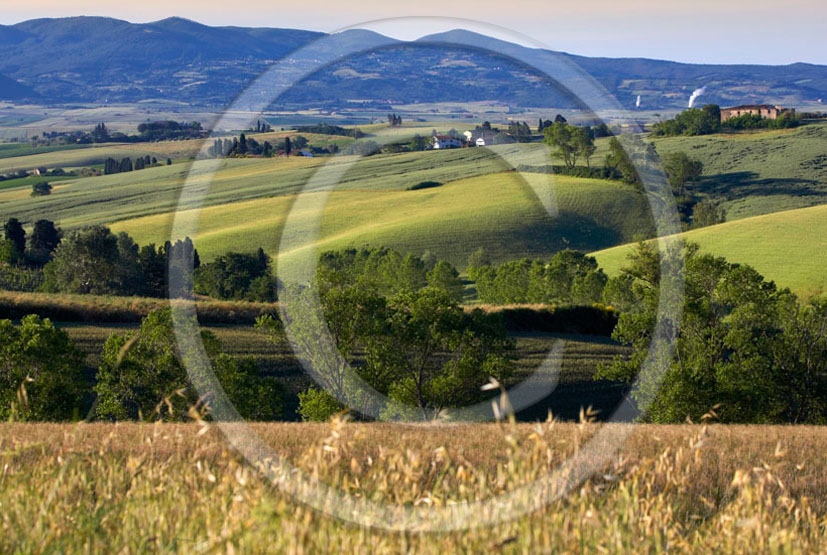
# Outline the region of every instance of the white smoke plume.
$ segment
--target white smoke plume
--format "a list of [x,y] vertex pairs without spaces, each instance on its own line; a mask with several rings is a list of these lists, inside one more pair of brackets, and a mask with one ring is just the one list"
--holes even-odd
[[639,108],[640,108],[641,104],[641,95],[638,95],[636,101],[636,107]]
[[691,94],[688,105],[689,108],[693,108],[695,102],[697,98],[706,92],[706,87],[702,87],[702,88],[697,89]]

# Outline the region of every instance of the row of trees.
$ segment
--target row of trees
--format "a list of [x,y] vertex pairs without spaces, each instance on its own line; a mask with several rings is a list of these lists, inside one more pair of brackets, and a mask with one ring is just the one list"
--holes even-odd
[[700,108],[690,108],[680,113],[672,119],[653,124],[652,134],[656,136],[677,136],[682,135],[691,136],[712,134],[724,130],[729,131],[751,129],[775,129],[790,128],[798,126],[801,120],[794,112],[786,112],[776,119],[763,118],[754,114],[746,114],[721,122],[721,110],[719,106],[714,104],[708,104]]
[[202,265],[196,269],[194,277],[194,287],[196,293],[219,299],[234,300],[244,300],[264,302],[274,302],[277,298],[277,286],[275,278],[271,275],[271,260],[260,247],[255,254],[239,253],[230,252],[219,256],[211,262]]
[[[18,326],[8,320],[0,320],[0,420],[80,420],[92,411],[90,417],[106,420],[180,420],[186,418],[191,408],[208,409],[211,399],[199,396],[192,386],[178,352],[170,309],[151,313],[144,319],[138,331],[124,334],[112,334],[105,343],[95,378],[90,382],[85,374],[86,354],[75,346],[65,331],[56,328],[50,320],[31,315],[24,317]],[[283,388],[274,378],[262,377],[253,361],[235,358],[222,353],[222,346],[211,332],[201,331],[201,338],[213,370],[224,391],[244,419],[274,420],[282,416]]]
[[[137,157],[133,162],[131,158],[125,158],[118,160],[111,158],[106,158],[104,165],[104,174],[106,175],[140,170],[157,165],[158,161],[156,157],[151,157],[147,155],[143,157]],[[171,165],[171,159],[167,158],[166,164]]]
[[[275,155],[289,155],[296,151],[308,148],[309,142],[307,138],[301,135],[290,137],[285,137],[275,144],[265,141],[261,143],[243,133],[232,139],[216,139],[207,151],[207,155],[214,158],[227,157],[237,157],[256,156],[271,157]],[[334,153],[339,151],[337,145],[332,145],[326,149],[316,148],[312,149],[319,153]]]
[[469,275],[475,281],[479,300],[489,304],[538,303],[564,305],[583,305],[587,306],[603,301],[603,291],[608,279],[594,258],[569,249],[556,253],[550,260],[526,259],[510,261],[494,266],[484,259],[484,254],[476,253],[469,259]]
[[158,248],[153,244],[139,247],[129,235],[123,232],[115,235],[106,226],[94,225],[89,227],[69,233],[52,252],[52,260],[44,266],[45,279],[43,285],[44,291],[84,294],[111,295],[130,295],[166,297],[168,284],[176,284],[176,288],[168,293],[174,297],[186,297],[192,295],[192,285],[187,268],[191,264],[195,269],[201,265],[198,254],[189,238],[172,243],[168,242]]
[[54,222],[45,219],[36,221],[33,226],[32,233],[28,236],[21,222],[16,218],[9,218],[3,226],[3,238],[0,242],[0,263],[12,266],[22,266],[41,267],[49,261],[53,252],[61,241],[62,231],[55,226]]

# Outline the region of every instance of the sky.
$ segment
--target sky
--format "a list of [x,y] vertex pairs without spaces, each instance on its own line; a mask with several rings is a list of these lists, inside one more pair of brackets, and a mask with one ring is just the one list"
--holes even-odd
[[[84,15],[110,16],[134,22],[148,22],[172,16],[186,17],[205,24],[297,28],[331,32],[349,27],[368,27],[398,38],[407,39],[459,27],[473,27],[455,19],[441,21],[429,17],[458,18],[499,26],[500,30],[488,29],[504,38],[524,38],[521,42],[586,56],[641,57],[700,63],[728,63],[784,64],[798,62],[827,64],[827,3],[823,0],[691,0],[584,0],[563,2],[556,0],[361,0],[314,0],[310,2],[267,0],[247,0],[235,3],[224,0],[121,0],[117,2],[96,0],[0,0],[0,23],[11,24],[33,18]],[[415,19],[364,24],[368,21],[419,16]]]

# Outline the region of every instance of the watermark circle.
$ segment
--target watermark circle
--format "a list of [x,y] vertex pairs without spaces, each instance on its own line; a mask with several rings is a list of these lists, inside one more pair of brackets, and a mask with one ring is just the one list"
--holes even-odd
[[[179,302],[173,313],[176,342],[192,383],[201,396],[210,398],[211,416],[232,447],[287,495],[327,515],[364,526],[401,531],[445,531],[495,525],[540,509],[560,498],[611,460],[633,427],[601,427],[571,458],[549,474],[508,492],[484,499],[439,507],[429,505],[407,506],[386,504],[348,495],[302,472],[270,446],[244,421],[224,392],[211,367],[199,333],[194,302]],[[675,202],[665,176],[651,152],[628,148],[629,157],[640,177],[648,200],[661,253],[659,303],[649,351],[633,389],[639,385],[642,376],[656,385],[669,367],[683,304],[683,262],[676,236],[681,230]],[[511,38],[516,42],[534,47],[530,50],[499,42],[480,41],[479,35],[459,33],[439,45],[482,50],[517,61],[559,85],[602,121],[626,113],[617,101],[596,81],[566,56],[547,49],[536,41],[503,28],[469,20],[438,18],[399,18],[369,22],[350,28],[362,28],[414,20],[420,25],[460,24],[464,28]],[[306,77],[334,63],[365,51],[338,39],[342,32],[324,36],[277,61],[233,102],[214,127],[219,127],[230,112],[237,123],[239,112],[249,113],[251,125],[272,102]],[[304,187],[292,207],[315,211],[310,225],[300,230],[288,214],[279,249],[287,248],[301,236],[312,245],[319,232],[320,213],[330,192],[349,166],[345,164],[323,164]],[[203,159],[193,164],[182,189],[170,237],[172,241],[196,235],[198,216],[212,178],[221,165],[221,159]],[[298,264],[276,271],[281,282],[291,283],[315,275],[316,256],[309,255]],[[626,397],[607,422],[628,421],[631,414],[647,409]],[[171,274],[170,290],[177,290],[192,278],[191,262],[187,272]],[[288,298],[280,303],[283,318],[291,319],[288,287],[279,291]],[[396,40],[376,38],[370,50],[400,45]],[[365,383],[362,391],[383,404],[389,401]],[[329,336],[325,343],[331,357],[337,357],[335,346],[324,325],[318,331]],[[456,413],[458,418],[477,415],[479,405],[469,411]],[[550,353],[551,365],[560,353]],[[317,297],[312,304],[321,310]],[[362,381],[352,372],[354,383]],[[206,155],[208,140],[201,151]],[[309,198],[308,192],[318,193]]]

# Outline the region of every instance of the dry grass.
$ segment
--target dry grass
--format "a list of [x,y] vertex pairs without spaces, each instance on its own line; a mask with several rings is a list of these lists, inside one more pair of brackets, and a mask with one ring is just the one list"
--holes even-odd
[[[823,552],[827,544],[827,483],[822,448],[827,438],[827,429],[810,427],[676,426],[641,426],[633,430],[621,450],[598,475],[575,488],[574,493],[528,516],[494,526],[449,533],[393,533],[346,524],[319,514],[271,487],[230,449],[216,431],[199,425],[7,424],[0,426],[0,552],[115,552],[155,551],[198,552],[457,552],[503,551],[525,553],[556,551],[643,552]],[[599,427],[593,424],[408,426],[335,422],[331,425],[291,424],[254,424],[260,436],[298,467],[338,489],[377,502],[435,507],[487,498],[543,476],[574,451]]]

